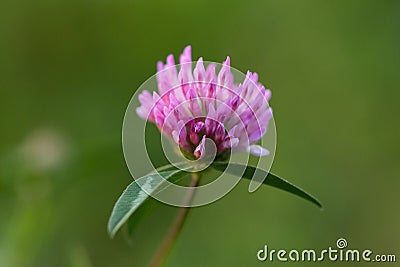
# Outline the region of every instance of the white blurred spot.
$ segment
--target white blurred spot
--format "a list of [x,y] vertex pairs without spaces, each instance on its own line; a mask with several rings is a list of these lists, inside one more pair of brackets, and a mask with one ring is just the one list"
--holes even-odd
[[19,151],[22,157],[26,164],[35,168],[42,169],[51,169],[60,166],[66,157],[68,147],[65,138],[61,134],[54,130],[50,129],[39,129],[33,131],[29,133],[25,140],[21,145]]

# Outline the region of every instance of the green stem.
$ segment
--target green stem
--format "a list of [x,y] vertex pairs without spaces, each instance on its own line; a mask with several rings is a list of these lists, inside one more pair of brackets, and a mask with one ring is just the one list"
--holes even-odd
[[[163,263],[174,244],[181,230],[189,211],[190,207],[181,207],[176,217],[167,234],[162,243],[153,257],[149,265],[151,267],[157,267],[162,266]],[[184,206],[189,206],[193,199],[195,191],[195,187],[197,187],[200,178],[198,173],[193,173],[190,185],[191,189],[185,197],[184,202],[183,201]]]

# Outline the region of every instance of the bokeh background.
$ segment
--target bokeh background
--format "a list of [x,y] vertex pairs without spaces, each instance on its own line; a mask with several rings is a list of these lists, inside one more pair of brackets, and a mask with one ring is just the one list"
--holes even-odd
[[[121,145],[121,130],[124,111],[136,88],[155,72],[156,61],[164,58],[170,53],[179,54],[186,44],[192,44],[194,59],[203,56],[205,60],[221,62],[230,54],[234,67],[244,72],[249,69],[259,73],[261,81],[273,90],[272,100],[278,135],[277,153],[272,170],[317,196],[326,207],[323,212],[303,200],[269,187],[263,187],[251,195],[247,191],[248,181],[243,181],[229,195],[210,205],[192,210],[177,242],[166,262],[166,266],[259,266],[271,264],[257,262],[256,252],[266,244],[273,248],[322,249],[334,245],[339,237],[346,238],[350,247],[394,254],[400,257],[399,171],[400,23],[400,1],[371,1],[356,0],[320,1],[193,1],[61,0],[55,1],[3,0],[0,4],[0,247],[0,267],[47,266],[74,267],[107,266],[145,266],[159,243],[177,209],[162,205],[138,222],[133,241],[129,241],[123,231],[111,241],[106,233],[106,224],[114,203],[124,188],[132,179],[125,165]],[[340,266],[349,264],[324,261],[320,266]],[[289,264],[274,262],[274,267]]]

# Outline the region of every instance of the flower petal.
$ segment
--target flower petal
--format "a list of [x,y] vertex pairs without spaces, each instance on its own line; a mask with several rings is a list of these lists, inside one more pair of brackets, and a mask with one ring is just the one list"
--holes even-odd
[[253,145],[255,144],[248,146],[248,152],[256,156],[266,156],[270,154],[270,152],[266,149],[258,145]]
[[201,141],[194,151],[194,156],[199,159],[204,158],[205,154],[205,138],[206,136],[204,135]]

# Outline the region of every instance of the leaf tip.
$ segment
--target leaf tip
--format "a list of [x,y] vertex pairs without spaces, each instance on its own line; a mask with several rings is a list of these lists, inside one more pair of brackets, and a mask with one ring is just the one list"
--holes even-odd
[[325,211],[324,210],[324,208],[320,202],[319,205],[318,205],[321,212]]
[[320,201],[316,198],[310,195],[312,198],[311,202],[318,206],[318,208],[321,210],[319,211],[324,211],[324,208]]
[[115,228],[114,230],[111,224],[109,220],[109,222],[107,228],[107,232],[110,239],[113,239],[116,233]]

